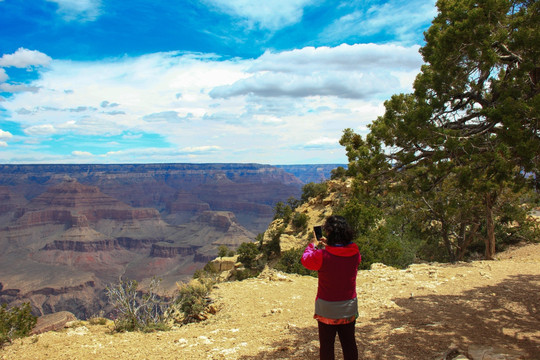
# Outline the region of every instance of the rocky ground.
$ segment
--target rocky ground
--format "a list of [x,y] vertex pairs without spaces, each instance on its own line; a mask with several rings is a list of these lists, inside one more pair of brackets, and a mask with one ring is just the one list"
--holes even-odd
[[[360,314],[356,328],[357,339],[362,359],[439,359],[453,348],[471,358],[489,358],[485,355],[490,351],[498,353],[497,359],[540,359],[540,243],[515,248],[500,254],[497,260],[452,264],[418,264],[401,271],[376,264],[372,270],[359,272],[357,286]],[[48,332],[18,340],[0,351],[0,359],[70,359],[74,360],[115,359],[315,359],[318,353],[317,327],[312,315],[317,279],[268,271],[256,279],[220,284],[213,291],[212,296],[220,306],[219,312],[204,322],[187,325],[171,331],[146,334],[142,333],[121,333],[111,334],[110,325],[91,325],[86,322],[75,322],[69,328],[56,332]]]

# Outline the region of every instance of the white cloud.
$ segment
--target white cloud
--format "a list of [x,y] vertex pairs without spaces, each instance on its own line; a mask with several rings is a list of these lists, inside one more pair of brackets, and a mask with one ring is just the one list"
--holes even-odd
[[211,91],[210,95],[216,98],[253,94],[261,96],[286,96],[297,97],[320,96],[334,96],[348,98],[368,98],[381,93],[386,94],[400,90],[401,85],[400,76],[409,77],[416,74],[422,62],[418,50],[418,46],[407,47],[392,45],[361,44],[351,45],[344,44],[335,48],[324,47],[316,48],[310,47],[286,52],[276,53],[267,52],[255,61],[248,71],[253,74],[251,77],[242,79],[233,84],[218,87]]
[[7,147],[8,145],[7,141],[3,141],[5,140],[8,140],[12,138],[13,136],[9,131],[5,131],[1,129],[0,130],[0,147]]
[[10,132],[6,131],[4,131],[0,129],[0,140],[4,140],[11,139],[13,136]]
[[332,145],[336,146],[339,142],[339,139],[334,138],[322,137],[321,138],[315,139],[307,142],[306,144],[309,146],[319,146],[324,145],[322,146]]
[[174,111],[164,111],[162,112],[149,114],[144,116],[142,120],[149,122],[169,122],[173,123],[183,121],[188,120],[191,114],[188,114],[184,117],[180,116],[178,112]]
[[[227,97],[254,94],[265,97],[276,97],[280,96],[289,97],[334,96],[345,98],[366,98],[399,87],[399,80],[390,76],[366,74],[356,74],[320,72],[312,76],[278,73],[269,73],[257,74],[247,79],[241,80],[230,86],[222,86],[215,89],[210,93],[214,98]],[[378,79],[383,81],[378,83]]]
[[72,155],[79,157],[84,157],[95,156],[92,153],[84,151],[74,151],[73,150]]
[[215,154],[223,152],[223,148],[215,145],[208,145],[206,146],[198,146],[179,148],[157,148],[151,147],[143,148],[127,149],[116,151],[110,151],[103,155],[100,159],[101,162],[113,163],[118,162],[141,162],[141,158],[145,162],[182,162],[186,161],[209,162],[215,162]]
[[0,59],[0,67],[13,67],[22,68],[34,66],[46,66],[50,63],[52,59],[44,53],[34,50],[30,50],[23,48],[19,48],[15,53],[11,54],[4,54]]
[[31,136],[38,136],[51,135],[57,132],[57,131],[53,125],[49,124],[45,124],[41,125],[37,125],[28,127],[24,129],[24,133]]
[[2,68],[0,68],[0,83],[3,82],[7,81],[8,77],[9,78],[4,69]]
[[320,36],[323,40],[343,39],[347,37],[357,38],[360,36],[368,36],[376,34],[387,34],[401,42],[408,43],[414,43],[421,39],[421,29],[431,22],[437,13],[435,5],[436,0],[430,0],[394,1],[392,0],[387,2],[377,2],[374,6],[367,2],[359,2],[359,8],[336,20],[329,26],[324,31]]
[[[121,151],[111,151],[120,147],[103,142],[105,155],[93,155],[96,162],[164,162],[171,161],[292,163],[305,158],[306,152],[324,162],[347,161],[342,148],[330,142],[340,138],[344,128],[363,128],[385,110],[381,103],[393,93],[412,91],[411,80],[418,71],[421,62],[417,47],[364,44],[355,46],[344,45],[333,48],[309,48],[283,52],[269,52],[256,59],[223,59],[210,55],[183,54],[174,52],[89,62],[52,60],[47,70],[23,86],[39,89],[39,93],[17,92],[1,103],[7,120],[17,122],[27,136],[25,140],[37,142],[50,135],[118,137],[110,140],[119,142],[136,138],[139,149],[126,148]],[[0,162],[26,161],[28,155],[0,154]],[[41,156],[38,151],[32,155],[44,161],[52,158]]]
[[184,153],[205,153],[214,152],[222,150],[223,149],[219,146],[212,145],[210,146],[203,146],[187,147],[179,150],[179,152]]
[[58,12],[65,20],[70,21],[76,20],[85,21],[92,21],[96,19],[101,13],[101,0],[47,0],[47,1],[56,3],[58,6]]
[[12,93],[16,93],[27,92],[37,93],[39,91],[39,87],[23,85],[24,84],[17,84],[15,85],[6,83],[2,83],[1,85],[0,83],[0,91]]
[[315,2],[312,0],[280,0],[264,1],[242,0],[203,0],[203,2],[220,10],[230,15],[244,19],[247,21],[248,26],[258,25],[259,27],[272,30],[276,30],[300,21],[303,15],[303,8]]

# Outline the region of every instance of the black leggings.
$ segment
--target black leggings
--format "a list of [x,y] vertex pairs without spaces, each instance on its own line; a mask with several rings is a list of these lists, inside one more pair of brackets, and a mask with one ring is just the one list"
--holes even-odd
[[358,360],[358,352],[355,337],[355,321],[351,322],[352,323],[337,325],[329,325],[318,321],[320,348],[320,360],[335,360],[334,345],[336,334],[337,333],[339,337],[343,352],[344,360]]

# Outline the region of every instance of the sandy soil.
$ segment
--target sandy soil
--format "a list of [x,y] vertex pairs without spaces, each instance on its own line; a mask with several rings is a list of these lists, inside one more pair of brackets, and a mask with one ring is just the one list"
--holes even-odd
[[[453,344],[464,350],[479,346],[496,346],[506,351],[514,351],[523,359],[540,359],[540,243],[513,249],[499,255],[498,260],[453,264],[426,264],[414,265],[405,270],[397,270],[380,265],[369,271],[363,271],[358,274],[359,316],[356,327],[357,341],[363,359],[433,359],[444,352]],[[185,326],[171,331],[147,334],[139,333],[110,334],[110,325],[91,325],[83,321],[61,332],[50,332],[18,340],[0,351],[0,359],[69,359],[73,360],[120,359],[315,359],[318,353],[317,327],[312,315],[317,282],[316,278],[268,272],[256,279],[220,284],[212,293],[221,308],[219,312],[204,322]]]

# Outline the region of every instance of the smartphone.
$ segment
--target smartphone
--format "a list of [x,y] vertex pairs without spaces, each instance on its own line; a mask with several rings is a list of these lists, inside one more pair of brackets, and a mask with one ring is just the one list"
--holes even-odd
[[320,240],[322,236],[322,226],[314,226],[314,230],[317,240]]

